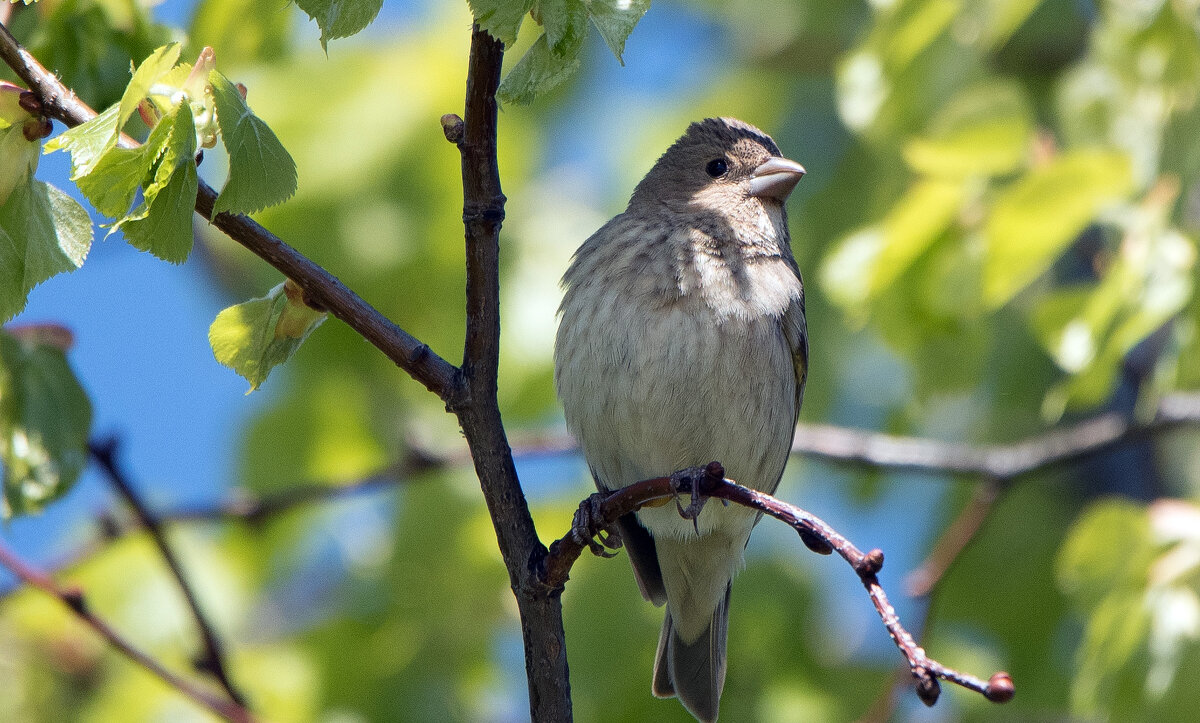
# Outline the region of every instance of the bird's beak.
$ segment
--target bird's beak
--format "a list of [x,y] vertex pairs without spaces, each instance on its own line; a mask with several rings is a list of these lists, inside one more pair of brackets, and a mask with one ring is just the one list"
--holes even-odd
[[753,170],[750,181],[750,196],[772,198],[782,202],[786,199],[800,179],[805,175],[805,170],[799,163],[780,157],[772,157]]

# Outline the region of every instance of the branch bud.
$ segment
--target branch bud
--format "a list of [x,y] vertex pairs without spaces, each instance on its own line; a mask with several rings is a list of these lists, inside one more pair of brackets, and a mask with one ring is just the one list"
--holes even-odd
[[983,695],[990,701],[996,703],[1005,703],[1011,700],[1015,694],[1015,687],[1011,676],[1005,672],[997,672],[990,677]]

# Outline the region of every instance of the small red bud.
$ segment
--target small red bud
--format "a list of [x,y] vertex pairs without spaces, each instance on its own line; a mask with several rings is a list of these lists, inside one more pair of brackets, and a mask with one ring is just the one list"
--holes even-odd
[[24,91],[19,94],[18,103],[21,108],[31,115],[40,116],[43,109],[42,104],[37,95],[29,91]]
[[723,480],[725,477],[725,470],[722,464],[718,461],[711,461],[705,468],[705,473],[710,477],[716,480]]
[[1011,700],[1015,694],[1015,687],[1011,676],[1005,672],[997,672],[990,677],[987,688],[984,692],[985,697],[990,701],[996,703],[1005,703]]
[[863,559],[862,568],[868,574],[876,574],[882,569],[884,562],[884,553],[879,548],[870,550]]

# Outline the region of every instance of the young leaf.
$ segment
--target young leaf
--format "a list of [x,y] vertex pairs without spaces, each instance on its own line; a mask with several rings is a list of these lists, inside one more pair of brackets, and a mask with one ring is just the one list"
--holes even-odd
[[587,4],[592,20],[604,40],[619,62],[623,65],[623,53],[626,41],[634,28],[650,7],[650,0],[592,0]]
[[297,185],[297,173],[294,161],[268,126],[251,112],[235,85],[218,72],[212,71],[210,78],[216,101],[217,117],[224,143],[229,153],[229,177],[214,204],[214,212],[252,213],[281,202],[294,195]]
[[193,243],[193,216],[198,188],[198,178],[194,159],[196,138],[191,110],[186,103],[182,103],[174,115],[173,127],[158,165],[153,182],[144,188],[143,195],[144,201],[134,212],[114,224],[113,231],[122,230],[131,245],[173,263],[181,263],[186,260]]
[[155,50],[136,70],[122,97],[117,124],[118,128],[122,128],[136,110],[141,101],[147,97],[151,87],[162,79],[177,64],[181,50],[180,43],[171,43]]
[[58,150],[66,150],[71,154],[72,170],[71,180],[78,180],[91,172],[104,154],[117,143],[118,135],[118,121],[119,105],[115,104],[89,121],[66,131],[48,141],[44,146],[44,151],[48,153]]
[[551,89],[575,73],[580,64],[580,52],[583,42],[565,43],[560,53],[550,48],[547,36],[543,34],[502,81],[496,96],[504,103],[527,104],[539,95]]
[[233,369],[250,383],[250,391],[257,389],[268,376],[272,368],[287,361],[312,330],[323,322],[328,314],[312,309],[304,303],[301,290],[289,280],[272,289],[265,297],[251,300],[228,308],[219,313],[210,328],[209,338],[215,357],[220,363]]
[[1066,246],[1091,222],[1102,207],[1128,193],[1132,183],[1130,163],[1126,155],[1096,151],[1077,151],[1064,154],[1050,164],[1032,172],[1006,189],[996,201],[985,226],[988,245],[984,268],[984,301],[993,308],[1001,306],[1046,269]]
[[82,265],[92,243],[92,224],[86,210],[63,191],[28,177],[25,183],[16,187],[0,208],[0,319],[8,320],[24,308],[28,294],[36,285],[59,273],[74,270]]
[[144,181],[165,148],[174,124],[174,118],[169,116],[162,119],[154,128],[144,144],[134,149],[114,147],[102,156],[89,174],[77,180],[78,188],[97,210],[110,217],[120,218],[128,212],[140,184]]
[[3,204],[13,189],[22,184],[36,171],[40,154],[40,141],[29,141],[25,136],[22,122],[17,122],[5,127],[0,122],[0,204]]
[[522,23],[533,7],[535,0],[467,0],[470,8],[478,25],[507,47],[511,46],[515,41]]
[[560,52],[570,44],[581,42],[587,31],[588,9],[582,0],[540,0],[534,13],[541,19],[551,50]]
[[321,31],[320,41],[323,49],[327,50],[328,40],[352,36],[366,27],[379,13],[383,0],[296,0],[296,4],[317,23]]
[[0,330],[0,460],[3,464],[3,517],[36,511],[48,502],[69,490],[87,462],[87,443],[92,413],[90,402],[66,361],[63,350],[51,344],[19,340]]

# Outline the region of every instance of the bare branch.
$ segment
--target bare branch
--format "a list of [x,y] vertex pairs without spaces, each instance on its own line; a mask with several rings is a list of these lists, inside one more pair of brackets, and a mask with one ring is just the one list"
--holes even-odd
[[[205,181],[200,181],[196,207],[198,212],[220,230],[277,269],[303,289],[306,300],[327,310],[355,330],[401,368],[449,404],[459,392],[458,370],[426,345],[397,326],[327,271],[248,217],[225,213],[213,216],[212,211],[217,194]],[[4,26],[0,24],[0,56],[40,99],[44,114],[73,127],[92,119],[97,113],[84,103],[20,45]],[[122,135],[121,144],[127,147],[135,146],[136,142]]]
[[[891,637],[904,656],[917,686],[918,696],[928,705],[934,705],[940,693],[939,678],[980,693],[992,702],[1006,702],[1013,697],[1014,690],[1011,678],[1007,673],[996,673],[987,681],[958,671],[929,658],[901,623],[877,578],[884,561],[883,552],[877,549],[864,553],[824,522],[808,512],[759,491],[744,487],[724,477],[724,468],[717,462],[711,462],[706,467],[680,471],[671,477],[660,477],[639,482],[601,497],[598,507],[600,512],[594,528],[583,535],[574,530],[552,544],[550,550],[539,571],[541,582],[551,589],[560,590],[567,580],[569,569],[588,543],[586,535],[596,533],[622,516],[648,503],[681,493],[689,493],[694,485],[701,495],[721,499],[758,510],[791,526],[810,549],[825,554],[836,552],[847,561],[859,577]],[[592,506],[591,497],[580,506]]]
[[203,611],[194,590],[183,571],[182,566],[169,543],[164,528],[143,502],[117,462],[117,439],[89,443],[89,452],[120,495],[133,510],[143,528],[147,531],[159,550],[186,602],[200,634],[203,646],[203,655],[196,660],[198,668],[213,675],[235,703],[245,706],[246,700],[233,682],[227,668],[222,644],[212,625]]
[[563,722],[572,720],[570,686],[560,597],[535,582],[532,569],[546,552],[540,541],[521,488],[498,406],[497,385],[500,325],[499,298],[499,230],[504,217],[505,198],[501,190],[497,156],[497,103],[495,94],[499,85],[504,51],[503,44],[477,26],[473,26],[461,137],[453,119],[442,116],[448,139],[461,138],[456,143],[461,155],[466,256],[466,334],[462,369],[463,387],[461,397],[446,404],[457,416],[467,442],[520,613],[532,720]]
[[237,702],[219,697],[170,671],[149,655],[132,644],[105,621],[90,610],[80,589],[61,586],[47,575],[26,563],[0,541],[0,564],[9,569],[24,582],[56,598],[72,611],[75,616],[102,636],[110,645],[176,690],[231,723],[252,723],[256,720],[252,713]]
[[1076,460],[1112,447],[1124,441],[1182,425],[1200,422],[1200,393],[1178,393],[1164,397],[1152,418],[1142,421],[1130,419],[1116,412],[1106,413],[1077,423],[1048,430],[1011,444],[981,446],[860,431],[826,425],[799,425],[791,451],[820,459],[885,468],[977,475],[999,480],[1008,480]]

